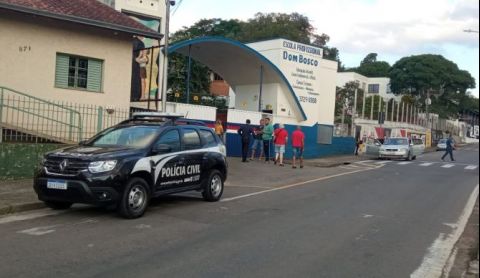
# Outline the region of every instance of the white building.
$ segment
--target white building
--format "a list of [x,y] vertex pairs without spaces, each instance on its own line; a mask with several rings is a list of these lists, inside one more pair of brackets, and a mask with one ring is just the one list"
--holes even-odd
[[401,101],[401,96],[397,96],[392,93],[390,89],[390,78],[385,77],[377,78],[370,78],[354,72],[342,72],[337,74],[337,87],[344,87],[346,83],[352,82],[353,81],[359,83],[359,88],[366,92],[368,97],[378,95],[386,100],[393,99],[397,101]]

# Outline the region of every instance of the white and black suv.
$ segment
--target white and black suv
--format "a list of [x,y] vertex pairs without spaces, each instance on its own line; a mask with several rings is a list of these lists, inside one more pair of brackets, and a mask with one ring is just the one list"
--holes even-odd
[[130,119],[104,131],[77,146],[63,148],[46,154],[36,172],[34,180],[34,188],[39,198],[48,206],[55,209],[67,209],[74,203],[83,203],[110,207],[115,205],[120,215],[126,218],[137,218],[143,215],[151,198],[189,191],[201,191],[204,199],[210,202],[218,201],[222,196],[228,168],[226,158],[226,148],[218,136],[209,128],[200,123],[182,119],[180,115],[156,113],[137,113]]

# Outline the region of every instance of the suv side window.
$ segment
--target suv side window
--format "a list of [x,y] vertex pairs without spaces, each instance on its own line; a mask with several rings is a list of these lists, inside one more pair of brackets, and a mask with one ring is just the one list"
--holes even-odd
[[217,146],[217,142],[214,135],[211,131],[207,130],[200,129],[200,135],[202,139],[203,145],[204,148],[208,148]]
[[199,135],[195,129],[188,128],[184,128],[186,129],[183,129],[183,138],[182,140],[184,147],[185,150],[192,150],[199,149],[203,146],[201,146],[201,141]]
[[177,152],[181,151],[180,136],[179,131],[177,130],[171,130],[161,135],[161,136],[156,143],[156,145],[160,145],[162,144],[170,146],[172,148],[172,152]]

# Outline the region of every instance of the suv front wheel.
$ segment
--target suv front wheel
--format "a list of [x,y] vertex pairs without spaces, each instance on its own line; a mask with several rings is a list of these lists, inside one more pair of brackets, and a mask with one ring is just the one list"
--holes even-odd
[[149,191],[149,187],[147,183],[144,179],[140,178],[133,178],[128,181],[125,190],[118,206],[118,210],[119,214],[125,218],[129,219],[133,219],[141,217],[145,212],[147,208],[149,201],[150,196]]
[[220,171],[216,170],[212,170],[210,173],[208,180],[207,180],[202,193],[204,200],[210,202],[215,202],[219,201],[223,193],[224,189],[224,180],[222,175]]

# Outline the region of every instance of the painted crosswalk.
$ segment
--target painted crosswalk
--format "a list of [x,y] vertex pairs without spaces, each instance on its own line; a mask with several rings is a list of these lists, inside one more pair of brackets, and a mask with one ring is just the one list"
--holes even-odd
[[370,160],[358,162],[354,164],[346,166],[350,169],[357,167],[359,167],[354,165],[369,166],[367,165],[376,166],[386,166],[388,165],[392,167],[397,166],[404,166],[428,168],[449,169],[461,169],[467,171],[474,171],[479,169],[479,165],[467,164],[456,162],[447,162],[421,161],[405,161],[385,160],[379,161]]

